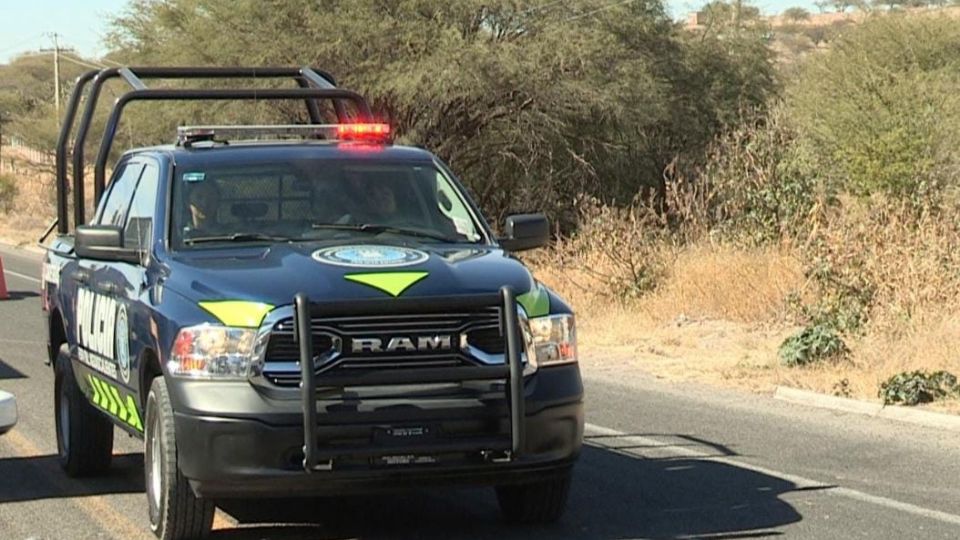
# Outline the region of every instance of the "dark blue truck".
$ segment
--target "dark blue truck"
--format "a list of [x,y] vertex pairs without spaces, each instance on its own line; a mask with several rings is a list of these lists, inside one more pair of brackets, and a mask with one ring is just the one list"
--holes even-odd
[[[310,68],[116,68],[82,75],[69,103],[58,150],[58,232],[44,259],[42,297],[49,328],[49,360],[55,370],[55,410],[60,464],[70,476],[96,475],[110,467],[114,426],[144,440],[146,488],[151,527],[159,538],[193,538],[209,532],[217,502],[240,498],[331,495],[437,484],[494,485],[505,517],[514,523],[557,520],[565,507],[572,467],[581,449],[584,421],[573,312],[563,300],[536,280],[512,252],[543,245],[550,229],[541,214],[508,217],[503,238],[497,238],[452,172],[427,150],[391,144],[389,125],[375,123],[363,97],[335,87],[331,76]],[[251,98],[303,101],[310,120],[299,125],[180,128],[176,144],[127,151],[105,181],[107,160],[123,107],[138,100],[238,100]],[[102,83],[119,77],[132,87],[111,111],[95,166],[95,216],[84,217],[83,148]],[[253,77],[293,78],[299,89],[149,89],[142,80]],[[73,138],[74,182],[67,177],[68,142]],[[75,133],[72,126],[83,101],[86,105]],[[74,197],[73,214],[67,211],[70,190]]]

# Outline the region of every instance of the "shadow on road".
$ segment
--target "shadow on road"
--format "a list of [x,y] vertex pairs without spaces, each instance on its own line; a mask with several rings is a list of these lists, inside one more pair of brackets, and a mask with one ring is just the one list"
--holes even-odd
[[8,291],[8,298],[5,300],[1,300],[4,302],[14,301],[37,297],[39,296],[39,293],[32,291]]
[[680,458],[653,459],[637,457],[594,446],[587,446],[577,467],[567,514],[559,523],[545,527],[509,527],[501,521],[492,489],[457,489],[350,498],[273,501],[228,505],[226,510],[244,522],[268,522],[289,524],[284,526],[242,526],[237,529],[215,531],[213,538],[223,540],[365,537],[369,538],[599,538],[603,539],[700,537],[719,538],[751,538],[781,535],[777,528],[803,519],[799,513],[779,496],[794,490],[795,484],[743,468],[702,459]]
[[19,379],[26,378],[26,375],[21,372],[2,360],[0,358],[0,380],[7,379]]
[[19,502],[46,499],[143,492],[143,461],[142,454],[114,455],[112,466],[108,474],[102,477],[73,479],[66,476],[61,469],[55,455],[7,458],[0,459],[0,503]]

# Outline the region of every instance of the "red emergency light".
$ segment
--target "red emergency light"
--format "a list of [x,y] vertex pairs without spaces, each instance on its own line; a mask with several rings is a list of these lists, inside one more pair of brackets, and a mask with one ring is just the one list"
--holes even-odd
[[337,139],[347,141],[355,141],[377,143],[385,143],[390,141],[391,137],[391,130],[389,124],[379,123],[353,123],[349,124],[337,124]]

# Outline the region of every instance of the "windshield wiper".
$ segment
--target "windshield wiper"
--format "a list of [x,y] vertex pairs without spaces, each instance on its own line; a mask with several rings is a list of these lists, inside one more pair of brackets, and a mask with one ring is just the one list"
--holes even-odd
[[228,235],[216,235],[202,236],[184,239],[184,244],[190,245],[203,243],[222,242],[254,242],[259,241],[282,242],[290,242],[296,239],[284,236],[278,236],[259,233],[235,233]]
[[457,243],[461,241],[439,233],[417,229],[391,226],[390,225],[374,224],[367,223],[363,224],[316,223],[312,225],[312,229],[343,230],[365,232],[373,234],[390,233],[433,239],[450,243]]

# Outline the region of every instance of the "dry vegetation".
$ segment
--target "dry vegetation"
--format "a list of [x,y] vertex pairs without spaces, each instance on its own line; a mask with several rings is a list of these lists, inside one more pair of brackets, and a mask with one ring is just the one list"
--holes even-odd
[[[538,277],[569,299],[578,312],[584,370],[615,375],[636,370],[672,379],[725,385],[769,393],[779,384],[875,401],[880,383],[896,373],[913,370],[960,372],[960,307],[956,300],[960,291],[960,230],[960,212],[953,210],[918,210],[902,202],[845,200],[806,227],[810,235],[802,241],[752,247],[704,234],[680,245],[637,232],[639,221],[620,222],[616,248],[640,254],[645,268],[658,268],[641,295],[625,294],[623,283],[632,280],[631,266],[610,251],[609,241],[588,236],[599,229],[610,235],[616,224],[590,227],[552,251],[530,257]],[[804,367],[786,367],[777,357],[782,341],[824,310],[861,309],[862,323],[843,333],[851,353],[841,358]],[[853,307],[845,300],[850,290],[866,290]],[[932,407],[960,411],[960,402],[948,400]]]
[[3,159],[0,165],[0,177],[5,178],[8,186],[12,186],[13,194],[6,204],[6,211],[0,212],[0,240],[18,245],[33,244],[56,216],[55,197],[55,187],[49,162],[33,154],[18,149],[6,147],[3,152]]
[[[780,384],[876,401],[879,383],[895,373],[916,369],[960,371],[960,306],[957,302],[960,282],[960,210],[919,210],[906,203],[845,198],[827,212],[815,215],[804,228],[809,235],[801,239],[785,236],[781,242],[750,246],[715,233],[703,222],[706,209],[686,200],[672,202],[687,213],[685,229],[666,233],[664,220],[641,204],[619,210],[588,201],[582,202],[583,230],[550,249],[527,256],[537,276],[567,299],[578,311],[581,353],[585,371],[612,376],[641,372],[676,380],[731,386],[768,393]],[[810,318],[810,308],[837,294],[835,284],[871,289],[863,307],[870,314],[863,327],[846,335],[851,353],[844,359],[803,368],[784,367],[776,354],[782,342]],[[8,212],[0,213],[0,240],[31,245],[52,219],[54,190],[47,165],[18,154],[14,162],[4,160],[4,173],[16,172],[18,191]],[[960,411],[960,402],[948,401],[934,406],[941,409]],[[829,269],[827,280],[813,271]]]

